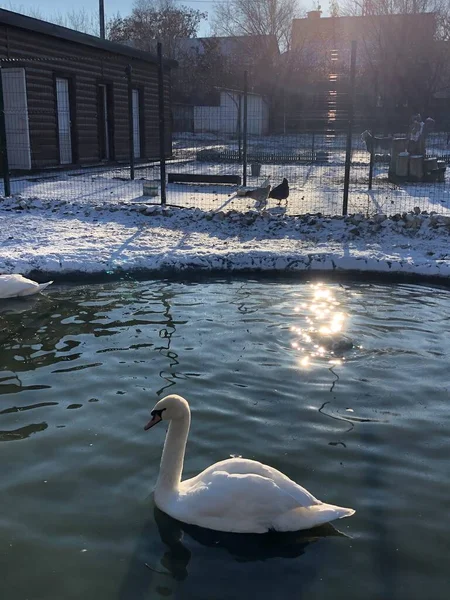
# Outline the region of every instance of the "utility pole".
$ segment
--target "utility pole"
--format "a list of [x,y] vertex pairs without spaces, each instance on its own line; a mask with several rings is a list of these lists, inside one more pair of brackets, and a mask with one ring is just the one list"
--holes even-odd
[[104,0],[99,0],[99,13],[100,33],[100,37],[101,39],[105,39],[105,21],[104,4]]

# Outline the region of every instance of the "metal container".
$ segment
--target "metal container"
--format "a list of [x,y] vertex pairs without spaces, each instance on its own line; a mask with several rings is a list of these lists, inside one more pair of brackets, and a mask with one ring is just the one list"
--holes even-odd
[[255,177],[256,177],[260,176],[261,170],[261,166],[263,166],[259,163],[252,163],[251,166],[251,175]]
[[159,195],[159,181],[151,181],[147,182],[143,182],[143,195],[146,196],[155,197]]

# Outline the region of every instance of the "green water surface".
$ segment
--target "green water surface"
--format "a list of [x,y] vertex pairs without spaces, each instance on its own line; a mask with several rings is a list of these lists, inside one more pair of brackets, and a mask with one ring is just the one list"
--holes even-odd
[[[434,288],[406,285],[273,283],[253,281],[178,283],[151,281],[79,286],[53,286],[45,296],[0,304],[0,600],[296,599],[333,600],[442,600],[450,598],[449,553],[450,525],[449,463],[450,451],[449,355],[450,351],[450,292]],[[192,406],[192,424],[183,474],[187,477],[224,458],[240,455],[265,462],[283,471],[324,501],[356,508],[356,515],[327,527],[290,536],[245,536],[220,534],[183,526],[155,510],[151,493],[157,477],[165,430],[163,424],[145,433],[144,426],[156,401],[170,392],[184,395]]]

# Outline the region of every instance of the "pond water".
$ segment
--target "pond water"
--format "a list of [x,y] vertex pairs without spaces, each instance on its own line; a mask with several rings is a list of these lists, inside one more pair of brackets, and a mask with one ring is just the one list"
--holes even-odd
[[[449,394],[450,292],[436,288],[405,285],[300,283],[217,280],[203,283],[119,282],[104,285],[54,286],[46,296],[1,304],[0,393],[0,570],[0,597],[10,600],[93,600],[298,598],[388,600],[449,599],[450,581],[448,576],[450,416]],[[326,527],[289,536],[254,536],[222,535],[182,526],[154,509],[151,491],[157,477],[165,427],[142,430],[157,399],[175,391],[190,400],[193,417],[183,474],[190,477],[212,463],[232,455],[257,459],[280,469],[324,501],[355,508],[357,514]]]

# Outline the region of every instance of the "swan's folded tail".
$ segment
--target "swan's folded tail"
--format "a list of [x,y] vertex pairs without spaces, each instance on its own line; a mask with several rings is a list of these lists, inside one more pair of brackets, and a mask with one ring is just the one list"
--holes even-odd
[[354,509],[345,507],[341,507],[333,505],[327,504],[322,504],[321,506],[326,509],[329,509],[333,511],[336,516],[335,518],[339,519],[347,517],[354,515],[356,511]]
[[49,282],[38,284],[35,282],[30,282],[25,288],[20,291],[20,293],[16,293],[15,295],[25,297],[23,296],[28,296],[42,292],[46,288],[53,283],[53,281],[49,281]]
[[305,530],[339,519],[352,516],[356,510],[349,508],[341,507],[324,503],[314,505],[307,507],[299,507],[279,516],[274,524],[274,529],[281,532]]
[[39,292],[43,291],[45,289],[54,282],[52,281],[47,282],[42,284],[39,284]]

